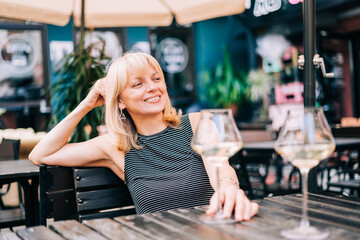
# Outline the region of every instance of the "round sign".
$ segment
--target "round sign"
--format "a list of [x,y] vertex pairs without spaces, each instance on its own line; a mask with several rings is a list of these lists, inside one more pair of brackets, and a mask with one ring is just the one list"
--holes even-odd
[[185,44],[180,40],[176,38],[164,38],[158,45],[155,52],[155,56],[163,70],[169,73],[178,73],[184,70],[188,63],[189,57],[188,50]]
[[29,73],[36,65],[38,61],[39,57],[39,53],[37,44],[29,37],[23,34],[12,34],[1,41],[0,48],[1,51],[0,56],[0,64],[4,65],[6,70],[16,75]]

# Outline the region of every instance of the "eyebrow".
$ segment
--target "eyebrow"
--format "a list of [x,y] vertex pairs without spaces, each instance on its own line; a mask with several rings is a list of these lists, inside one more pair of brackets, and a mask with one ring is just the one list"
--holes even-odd
[[154,74],[153,72],[152,76],[157,75],[158,75],[160,74],[156,71],[154,71]]
[[133,77],[129,79],[131,81],[140,80],[143,78],[140,76],[136,77]]
[[[141,76],[135,76],[137,77],[133,77],[129,79],[129,81],[136,80],[142,80],[143,77]],[[161,75],[159,73],[155,71],[155,72],[151,74],[151,77],[154,77],[156,75]]]

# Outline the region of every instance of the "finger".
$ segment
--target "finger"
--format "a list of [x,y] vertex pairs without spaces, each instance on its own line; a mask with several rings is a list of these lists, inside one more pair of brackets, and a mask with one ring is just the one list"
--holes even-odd
[[96,84],[97,84],[98,87],[102,89],[102,87],[103,89],[105,84],[103,83],[105,83],[104,80],[104,78],[100,79],[99,79]]
[[243,219],[247,221],[248,220],[250,220],[251,216],[251,203],[246,197],[244,200],[244,208]]
[[237,191],[236,198],[235,215],[235,220],[240,221],[244,220],[243,219],[244,209],[245,208],[244,199],[245,196],[244,195],[241,191]]
[[206,212],[207,215],[214,215],[216,213],[217,209],[217,204],[218,196],[216,192],[215,192],[211,198],[210,200],[210,204],[208,210]]
[[105,87],[104,86],[100,86],[99,90],[98,91],[99,95],[101,95],[105,100],[105,94],[106,96],[105,91]]
[[251,217],[257,214],[259,209],[259,204],[254,202],[252,202],[250,203],[251,207]]
[[103,79],[99,79],[97,82],[97,90],[98,94],[102,96],[105,100],[105,78],[101,78]]
[[101,80],[100,78],[100,81],[102,88],[105,88],[106,84],[106,78],[102,78]]
[[100,87],[101,79],[100,79],[95,82],[90,90],[90,93],[97,94],[98,94]]
[[229,218],[232,214],[236,201],[236,191],[230,190],[230,189],[224,194],[225,196],[225,201],[223,211],[224,218],[225,217]]

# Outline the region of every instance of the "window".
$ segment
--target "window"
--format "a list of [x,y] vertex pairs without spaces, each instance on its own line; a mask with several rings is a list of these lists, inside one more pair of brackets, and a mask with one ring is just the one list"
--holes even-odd
[[48,63],[49,65],[48,54],[47,29],[44,25],[10,24],[0,24],[0,107],[9,109],[19,107],[27,107],[44,105],[44,101],[47,102],[46,90],[49,84],[49,80]]

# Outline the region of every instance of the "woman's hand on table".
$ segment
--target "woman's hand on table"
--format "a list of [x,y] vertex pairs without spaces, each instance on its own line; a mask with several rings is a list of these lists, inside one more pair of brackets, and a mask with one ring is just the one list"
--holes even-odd
[[[231,217],[234,212],[234,218],[237,222],[250,220],[253,216],[257,214],[259,208],[258,204],[249,200],[243,191],[233,184],[231,185],[226,185],[221,187],[220,190],[221,201],[223,208],[223,213],[225,217]],[[206,214],[210,215],[214,215],[217,210],[217,201],[218,195],[216,191],[210,200],[210,204],[209,208],[206,213]]]

